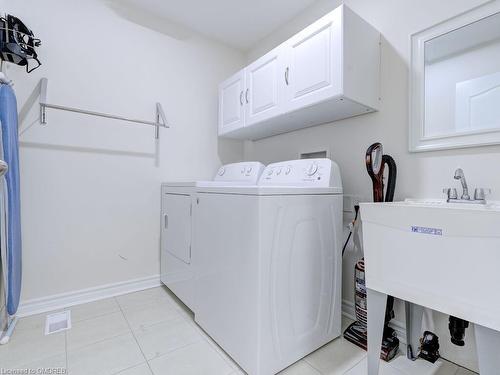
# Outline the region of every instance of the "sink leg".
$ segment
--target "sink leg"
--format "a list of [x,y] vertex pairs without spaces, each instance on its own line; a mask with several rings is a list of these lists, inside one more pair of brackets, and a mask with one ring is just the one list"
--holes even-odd
[[411,360],[415,360],[418,354],[418,350],[420,346],[420,341],[422,325],[422,321],[424,309],[423,307],[409,302],[405,301],[406,330],[407,346],[407,358]]
[[500,367],[500,358],[499,354],[500,342],[500,332],[475,324],[475,331],[476,343],[480,374],[483,375],[491,375],[498,374]]
[[387,301],[387,294],[382,293],[367,288],[367,298],[368,342],[368,375],[379,375],[380,354],[385,320],[385,313]]

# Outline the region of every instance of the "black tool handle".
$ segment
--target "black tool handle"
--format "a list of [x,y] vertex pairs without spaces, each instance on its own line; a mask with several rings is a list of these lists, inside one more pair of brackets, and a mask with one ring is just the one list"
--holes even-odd
[[395,189],[396,187],[397,167],[395,162],[393,158],[389,155],[383,155],[382,162],[383,164],[387,164],[389,170],[388,174],[388,178],[385,196],[384,202],[392,202],[394,198]]

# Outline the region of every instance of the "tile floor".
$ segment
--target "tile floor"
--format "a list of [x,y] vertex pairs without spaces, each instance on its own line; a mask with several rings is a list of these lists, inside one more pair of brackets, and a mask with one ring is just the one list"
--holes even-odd
[[[12,369],[56,368],[65,370],[71,375],[211,375],[238,375],[244,373],[194,322],[192,314],[165,288],[160,287],[144,291],[81,305],[70,308],[72,317],[72,330],[44,336],[45,314],[21,318],[9,345],[0,346],[0,374],[10,374]],[[283,371],[280,375],[366,375],[366,353],[340,337]],[[381,363],[381,375],[470,375],[475,374],[443,360],[433,365],[424,361],[409,362],[402,355],[388,363]],[[344,326],[351,323],[345,318]]]

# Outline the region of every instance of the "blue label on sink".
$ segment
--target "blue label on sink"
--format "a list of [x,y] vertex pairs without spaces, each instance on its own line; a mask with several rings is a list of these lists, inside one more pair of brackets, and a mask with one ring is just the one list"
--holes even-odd
[[426,234],[431,235],[437,235],[442,236],[442,229],[432,228],[428,227],[412,226],[410,230],[414,233]]

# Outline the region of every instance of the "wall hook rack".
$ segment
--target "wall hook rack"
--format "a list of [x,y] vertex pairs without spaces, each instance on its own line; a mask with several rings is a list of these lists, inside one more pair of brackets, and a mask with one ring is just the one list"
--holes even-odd
[[43,77],[40,81],[40,98],[39,102],[40,108],[40,122],[43,126],[47,124],[47,120],[46,109],[52,109],[77,113],[85,115],[101,117],[118,120],[139,124],[154,126],[155,128],[155,139],[159,139],[159,131],[160,127],[165,128],[169,128],[170,126],[166,120],[166,116],[160,103],[156,103],[156,122],[130,118],[118,115],[104,113],[66,106],[48,103],[47,101],[48,79]]

